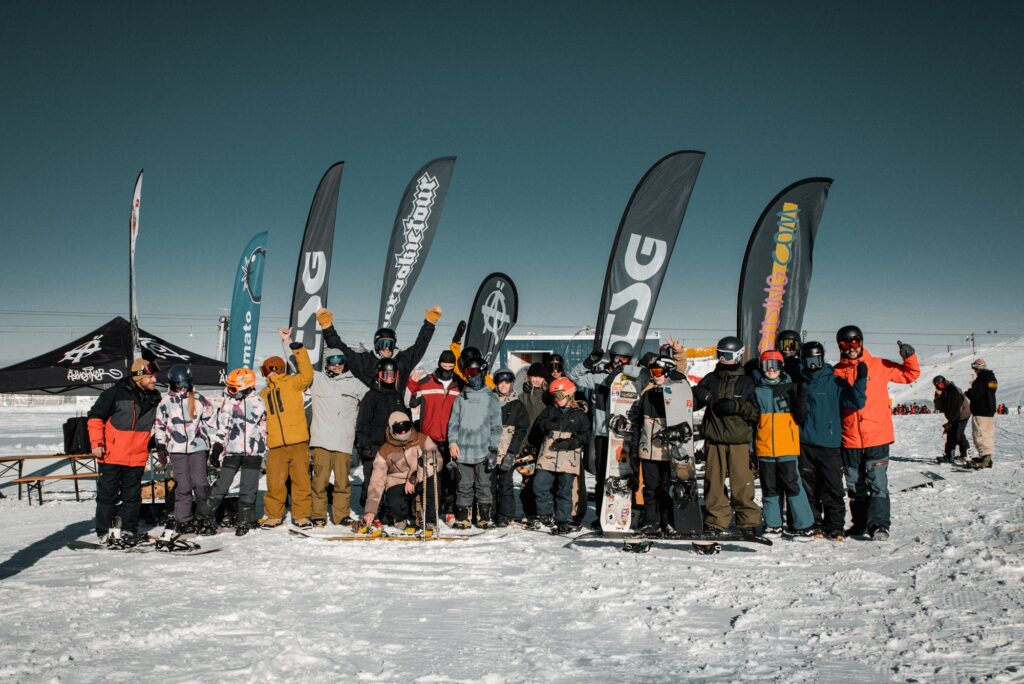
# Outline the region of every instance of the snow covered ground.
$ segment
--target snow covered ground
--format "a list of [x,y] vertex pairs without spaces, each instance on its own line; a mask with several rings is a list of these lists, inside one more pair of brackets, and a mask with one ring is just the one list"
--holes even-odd
[[[193,558],[69,550],[67,541],[91,538],[93,502],[75,503],[69,486],[49,485],[42,508],[19,501],[9,486],[0,505],[4,532],[0,540],[0,677],[5,681],[325,681],[510,682],[678,681],[1023,681],[1024,666],[1024,415],[997,416],[997,453],[993,470],[966,473],[933,464],[941,445],[940,416],[898,416],[891,467],[893,538],[885,543],[850,540],[841,543],[780,541],[770,548],[726,544],[720,556],[697,556],[687,547],[656,546],[648,555],[623,554],[616,544],[564,548],[565,539],[523,530],[490,531],[475,539],[450,543],[327,542],[293,537],[283,529],[200,540],[220,552]],[[0,446],[44,452],[60,443],[61,412],[1,409]],[[945,477],[936,487],[896,491],[925,469]],[[1011,365],[991,363],[1002,381],[1024,368],[1018,349]]]

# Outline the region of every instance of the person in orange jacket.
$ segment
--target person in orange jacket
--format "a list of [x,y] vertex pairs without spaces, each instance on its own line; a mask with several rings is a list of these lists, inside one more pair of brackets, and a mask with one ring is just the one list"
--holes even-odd
[[[89,411],[87,424],[92,451],[97,460],[98,471],[96,507],[96,533],[108,546],[118,548],[135,545],[146,537],[137,533],[141,502],[141,481],[148,459],[151,430],[155,421],[161,396],[156,389],[156,364],[142,359],[135,359],[132,364],[130,377],[104,390]],[[121,523],[116,525],[115,512]]]
[[868,371],[865,406],[858,410],[842,409],[842,452],[852,519],[852,525],[846,532],[848,536],[862,536],[867,533],[873,540],[884,541],[888,539],[890,526],[890,506],[887,476],[889,457],[889,445],[894,442],[894,431],[887,387],[890,382],[905,384],[913,383],[920,375],[920,365],[913,346],[897,341],[903,364],[872,356],[864,346],[862,332],[857,326],[847,325],[838,330],[836,338],[841,358],[835,367],[835,374],[853,385],[856,380],[858,363],[864,362]]
[[[284,359],[274,356],[265,360],[260,368],[268,383],[261,393],[266,409],[267,442],[268,450],[266,471],[267,491],[264,497],[264,516],[258,523],[261,528],[277,527],[283,523],[288,478],[291,478],[292,524],[300,528],[307,529],[313,527],[310,518],[312,504],[310,475],[309,432],[305,413],[303,392],[312,385],[314,375],[308,352],[301,342],[291,342],[289,346],[296,361],[298,372],[288,376]],[[291,327],[279,330],[282,341],[288,344],[291,334]]]

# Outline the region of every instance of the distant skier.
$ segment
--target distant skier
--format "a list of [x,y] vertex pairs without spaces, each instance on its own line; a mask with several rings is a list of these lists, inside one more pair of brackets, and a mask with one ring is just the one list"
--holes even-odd
[[345,355],[351,372],[369,388],[376,382],[377,374],[376,369],[377,361],[384,358],[391,359],[395,362],[398,374],[397,387],[404,388],[413,370],[422,359],[433,336],[436,324],[443,312],[439,306],[435,306],[425,311],[425,318],[415,342],[411,348],[398,350],[396,332],[390,328],[380,328],[374,333],[374,351],[356,351],[344,343],[333,326],[333,313],[325,308],[319,309],[316,314],[317,320],[323,330],[325,344],[331,347],[341,349]]
[[799,538],[809,539],[813,537],[814,517],[801,481],[798,459],[800,451],[800,432],[798,426],[804,419],[806,413],[807,391],[804,385],[793,382],[783,370],[784,358],[780,351],[768,350],[759,355],[759,369],[754,371],[755,391],[759,415],[754,441],[762,493],[765,535],[780,535],[783,531],[782,506],[783,496],[792,518],[792,533]]
[[[138,533],[138,524],[141,507],[141,481],[148,459],[151,434],[161,396],[156,390],[156,364],[142,359],[135,359],[131,365],[130,377],[109,387],[101,393],[86,416],[92,453],[97,459],[98,471],[96,509],[96,535],[112,547],[133,546],[146,538]],[[114,525],[116,515],[120,520],[120,528]]]
[[267,451],[267,415],[263,399],[255,391],[257,378],[255,372],[247,368],[239,368],[230,372],[226,378],[224,399],[214,417],[215,433],[211,439],[212,445],[211,458],[216,461],[222,455],[218,476],[206,499],[199,502],[196,509],[197,531],[204,535],[217,534],[216,514],[230,488],[236,474],[241,471],[238,507],[235,523],[235,536],[243,536],[254,526],[256,519],[256,504],[262,463]]
[[[942,413],[946,419],[943,429],[945,440],[943,455],[936,460],[941,463],[947,463],[952,462],[961,466],[967,466],[969,444],[965,434],[967,424],[971,417],[970,403],[963,393],[952,381],[948,380],[942,375],[934,376],[932,383],[935,389],[934,398],[934,403],[936,410]],[[955,454],[959,447],[959,455]]]
[[[991,468],[994,450],[996,395],[998,384],[995,374],[987,366],[984,359],[978,358],[970,366],[975,372],[975,379],[965,393],[970,402],[972,435],[978,456],[969,464],[976,469]],[[1021,413],[1021,407],[1017,406],[1017,414]]]
[[[711,373],[705,375],[694,390],[694,411],[706,408],[701,428],[707,454],[704,485],[706,509],[705,526],[707,535],[721,534],[730,528],[734,510],[737,526],[743,533],[754,534],[761,522],[762,513],[754,500],[754,481],[750,447],[753,437],[753,426],[759,421],[754,382],[740,364],[744,351],[742,343],[736,336],[727,336],[719,340],[716,346],[717,365]],[[727,494],[725,481],[728,477],[730,485]]]
[[807,391],[807,409],[800,427],[800,474],[817,526],[829,540],[840,541],[844,538],[845,510],[843,488],[844,465],[840,449],[842,437],[841,410],[855,411],[863,408],[866,400],[867,366],[864,362],[858,362],[855,382],[852,386],[844,379],[835,375],[833,366],[825,361],[825,351],[821,342],[811,341],[804,344],[801,353],[802,370],[800,378]]
[[[214,419],[215,409],[209,400],[193,387],[191,371],[187,365],[180,364],[171,367],[168,372],[169,390],[159,404],[153,428],[153,435],[161,462],[171,461],[175,483],[173,517],[166,526],[162,537],[165,542],[183,534],[195,531],[193,520],[193,495],[196,503],[205,500],[209,489],[207,470],[211,444],[207,432]],[[213,465],[218,466],[215,458]]]
[[[572,509],[572,494],[584,448],[590,437],[590,420],[586,413],[575,401],[576,385],[567,378],[559,378],[548,385],[548,391],[552,396],[553,403],[545,408],[536,421],[535,428],[543,435],[534,477],[534,491],[537,517],[528,521],[528,528],[537,529],[542,525],[551,527],[553,532],[562,534],[576,530],[578,526],[571,521]],[[557,483],[557,502],[552,500],[552,482]]]
[[842,410],[842,448],[852,520],[848,535],[860,536],[866,533],[876,540],[883,541],[889,539],[890,521],[890,502],[888,490],[887,469],[889,458],[889,445],[894,442],[894,431],[887,387],[890,382],[910,384],[920,376],[920,366],[913,346],[897,341],[902,364],[872,356],[864,346],[863,334],[857,326],[847,324],[837,332],[836,339],[840,351],[841,359],[835,368],[835,374],[851,385],[856,381],[860,362],[866,363],[868,374],[865,406],[858,410]]
[[486,366],[482,358],[472,358],[467,362],[464,356],[463,370],[468,381],[454,402],[448,424],[448,436],[449,452],[459,471],[456,501],[456,517],[454,527],[462,529],[471,527],[473,504],[477,504],[477,526],[483,528],[490,527],[492,523],[491,473],[497,466],[498,449],[502,433],[502,415],[500,403],[496,395],[485,387]]
[[388,417],[385,442],[377,450],[367,488],[368,494],[363,520],[363,533],[377,519],[383,523],[404,527],[408,534],[422,529],[434,531],[437,515],[435,477],[440,461],[435,443],[426,435],[417,431],[409,414],[403,411],[395,411]]

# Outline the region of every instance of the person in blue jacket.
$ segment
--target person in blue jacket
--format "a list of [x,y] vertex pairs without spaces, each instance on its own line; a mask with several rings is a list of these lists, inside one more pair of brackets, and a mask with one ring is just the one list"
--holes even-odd
[[835,375],[833,367],[825,361],[824,346],[818,341],[809,341],[802,346],[800,380],[806,387],[807,403],[800,429],[801,437],[799,467],[801,478],[814,516],[815,526],[829,539],[839,541],[843,539],[845,515],[843,476],[844,466],[840,449],[842,432],[841,410],[857,411],[866,403],[867,367],[864,362],[858,363],[855,382],[852,386],[843,378]]

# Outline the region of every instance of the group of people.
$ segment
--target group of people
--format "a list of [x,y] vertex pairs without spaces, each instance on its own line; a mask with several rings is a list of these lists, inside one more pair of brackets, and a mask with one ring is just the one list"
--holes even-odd
[[[685,349],[673,339],[637,361],[624,341],[594,352],[571,369],[558,354],[530,366],[522,382],[507,368],[489,370],[478,349],[461,347],[464,322],[430,374],[416,370],[434,333],[442,309],[430,308],[411,348],[399,349],[394,329],[377,330],[372,350],[354,350],[341,339],[326,308],[316,312],[326,342],[323,371],[314,371],[304,345],[291,341],[291,329],[279,331],[290,358],[270,357],[260,367],[267,386],[257,394],[257,373],[245,367],[230,371],[219,407],[194,389],[187,365],[169,369],[167,394],[156,392],[156,366],[141,359],[133,361],[130,378],[104,391],[89,413],[90,440],[99,465],[96,532],[111,545],[137,544],[141,480],[152,438],[161,461],[170,462],[176,482],[173,517],[162,534],[168,540],[187,532],[215,534],[220,519],[218,511],[237,473],[241,471],[235,534],[283,525],[289,500],[292,525],[303,529],[335,523],[369,534],[386,524],[429,533],[441,521],[454,528],[508,526],[516,517],[512,472],[519,471],[523,525],[565,533],[579,529],[588,508],[583,471],[588,450],[593,449],[597,508],[603,497],[612,382],[622,371],[638,379],[639,398],[630,414],[628,448],[637,476],[630,484],[643,493],[643,532],[672,531],[670,452],[661,436],[681,427],[666,418],[664,389],[687,381]],[[899,363],[871,356],[856,325],[843,327],[836,336],[841,358],[835,367],[825,362],[824,345],[814,341],[803,344],[795,331],[781,331],[775,346],[743,366],[743,343],[732,335],[717,342],[715,368],[693,388],[693,410],[704,410],[706,532],[713,537],[734,525],[745,532],[781,533],[786,525],[794,536],[840,539],[851,534],[886,540],[891,525],[886,473],[893,430],[886,385],[913,382],[921,372],[913,347],[899,342]],[[353,517],[348,475],[356,457],[362,469],[361,517]],[[255,519],[258,484],[264,461],[267,480],[263,518]],[[754,472],[761,478],[763,509],[754,500]],[[844,480],[853,524],[845,529]],[[208,486],[207,464],[217,468],[216,482]],[[308,390],[313,415],[308,421],[303,403]],[[988,429],[979,410],[977,434]],[[963,435],[959,417],[949,433]],[[985,400],[972,386],[970,402]]]
[[932,413],[932,410],[925,404],[921,404],[914,402],[909,404],[903,403],[895,405],[892,410],[893,415],[898,415],[902,416],[909,415],[927,415]]
[[[950,462],[960,466],[978,469],[991,468],[994,449],[995,419],[999,406],[996,402],[997,378],[988,367],[984,359],[978,358],[972,362],[971,367],[976,377],[965,393],[952,381],[939,374],[933,378],[935,409],[947,419],[942,428],[946,438],[942,456],[937,459],[939,463]],[[977,455],[972,458],[969,454],[969,444],[965,434],[968,422],[970,422]]]

